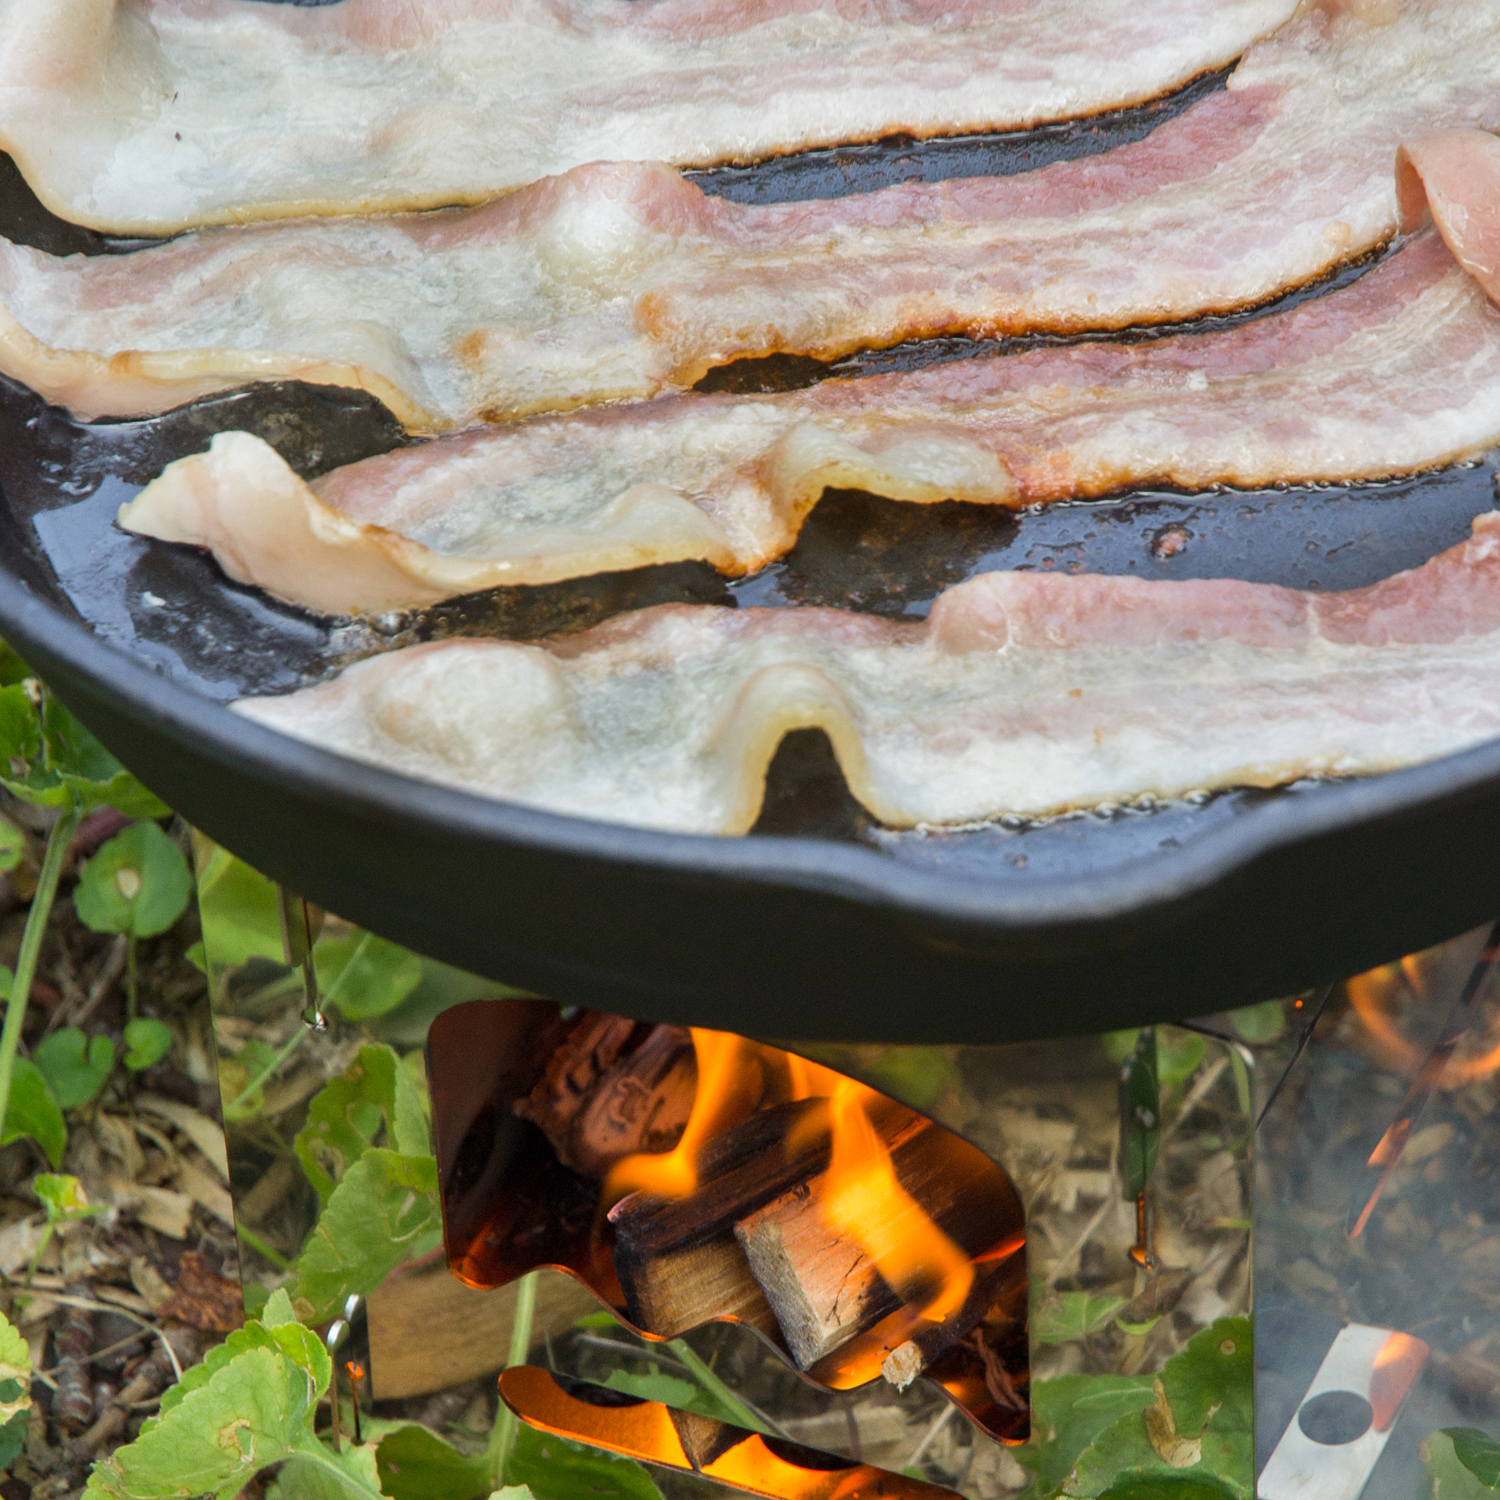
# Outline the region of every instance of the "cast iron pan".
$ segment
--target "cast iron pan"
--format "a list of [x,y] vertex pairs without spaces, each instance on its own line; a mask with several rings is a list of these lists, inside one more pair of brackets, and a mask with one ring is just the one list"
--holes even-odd
[[[406,441],[392,418],[364,394],[284,384],[228,393],[152,420],[81,425],[15,385],[0,391],[0,627],[94,731],[185,817],[292,889],[416,949],[513,984],[631,1014],[786,1038],[996,1042],[1174,1019],[1301,989],[1443,939],[1500,910],[1500,742],[1401,773],[927,836],[878,828],[847,794],[820,731],[790,735],[773,765],[765,812],[754,834],[738,839],[659,834],[553,815],[426,785],[338,758],[231,715],[227,700],[315,681],[353,658],[411,641],[472,632],[532,639],[654,602],[833,604],[893,616],[921,616],[940,589],[986,567],[1056,568],[1158,577],[1229,576],[1335,590],[1379,580],[1463,539],[1474,514],[1495,504],[1495,468],[1487,461],[1381,485],[1202,494],[1138,493],[1019,516],[975,505],[905,506],[850,492],[825,495],[791,556],[758,576],[729,585],[704,565],[672,565],[547,587],[501,589],[380,625],[316,621],[227,581],[203,555],[126,536],[111,526],[116,506],[169,462],[234,426],[260,433],[307,477]],[[1120,145],[1223,82],[1221,73],[1160,102],[1081,124],[1010,135],[924,143],[896,140],[697,175],[707,189],[745,199],[826,197],[900,179],[1011,172]],[[53,220],[0,158],[0,233],[57,253],[127,253],[133,248]],[[787,388],[831,373],[809,360],[751,361],[713,374],[717,389]],[[845,360],[833,374],[1007,352],[952,339]]]

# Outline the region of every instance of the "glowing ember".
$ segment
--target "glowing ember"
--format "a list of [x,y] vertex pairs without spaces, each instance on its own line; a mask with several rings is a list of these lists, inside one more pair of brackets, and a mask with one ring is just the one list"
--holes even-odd
[[975,1275],[971,1262],[900,1186],[889,1155],[872,1125],[864,1104],[880,1097],[858,1083],[839,1077],[831,1099],[832,1153],[819,1214],[826,1225],[861,1246],[890,1287],[909,1302],[939,1288],[923,1311],[935,1323],[961,1308]]
[[697,1066],[696,1091],[688,1122],[675,1148],[665,1153],[639,1153],[623,1158],[610,1171],[604,1185],[603,1206],[607,1208],[632,1191],[643,1190],[667,1198],[682,1198],[698,1187],[698,1152],[712,1137],[748,1116],[758,1105],[763,1086],[763,1073],[754,1060],[759,1049],[738,1035],[693,1027],[691,1031]]

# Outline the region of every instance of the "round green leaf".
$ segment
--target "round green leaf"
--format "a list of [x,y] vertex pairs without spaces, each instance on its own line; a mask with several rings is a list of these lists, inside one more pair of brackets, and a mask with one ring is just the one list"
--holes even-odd
[[105,1036],[88,1037],[76,1027],[67,1027],[45,1038],[33,1051],[32,1060],[50,1085],[60,1107],[65,1110],[78,1107],[96,1096],[107,1080],[115,1060],[114,1044]]
[[149,1018],[139,1018],[128,1023],[123,1032],[127,1050],[124,1059],[125,1066],[133,1072],[143,1071],[161,1060],[171,1049],[175,1038],[171,1029],[161,1021]]
[[158,935],[172,926],[186,909],[193,887],[191,873],[179,849],[155,823],[145,820],[133,824],[102,846],[84,868],[73,899],[79,918],[95,931],[123,933],[139,938]]

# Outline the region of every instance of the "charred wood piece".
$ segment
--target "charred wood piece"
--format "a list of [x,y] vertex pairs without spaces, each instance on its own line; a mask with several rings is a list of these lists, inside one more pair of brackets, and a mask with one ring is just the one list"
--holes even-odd
[[541,1127],[564,1165],[589,1178],[602,1179],[616,1162],[636,1152],[658,1153],[670,1150],[680,1138],[692,1108],[696,1087],[696,1065],[691,1035],[685,1028],[642,1025],[624,1018],[589,1012],[580,1017],[528,1096],[516,1104],[514,1112]]

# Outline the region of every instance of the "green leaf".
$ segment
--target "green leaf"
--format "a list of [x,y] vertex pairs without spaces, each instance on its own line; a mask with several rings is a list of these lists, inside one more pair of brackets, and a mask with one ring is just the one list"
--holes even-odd
[[1492,1491],[1500,1488],[1500,1442],[1481,1430],[1467,1427],[1455,1427],[1440,1430],[1451,1442],[1454,1455],[1460,1464],[1484,1486]]
[[611,1371],[605,1383],[606,1387],[642,1399],[657,1402],[680,1409],[693,1409],[702,1390],[695,1384],[664,1373],[635,1373],[616,1369]]
[[0,873],[6,873],[16,868],[25,853],[26,845],[26,834],[8,819],[0,819]]
[[162,1500],[206,1494],[230,1500],[265,1466],[282,1461],[312,1442],[312,1423],[318,1391],[312,1377],[256,1325],[248,1325],[186,1374],[199,1377],[169,1405],[164,1397],[161,1418],[144,1426],[138,1439],[97,1463],[85,1494],[127,1500]]
[[33,1179],[31,1187],[43,1205],[49,1224],[58,1224],[94,1216],[105,1212],[107,1205],[90,1203],[82,1184],[77,1177],[63,1174],[39,1174]]
[[398,1007],[418,986],[424,974],[421,960],[408,950],[368,932],[357,931],[345,937],[320,940],[314,950],[318,982],[326,1002],[349,1020],[375,1019]]
[[[1149,1407],[1123,1416],[1097,1434],[1080,1454],[1060,1493],[1070,1497],[1149,1496],[1152,1482],[1176,1500],[1180,1491],[1167,1488],[1188,1477],[1212,1487],[1201,1493],[1216,1500],[1251,1500],[1253,1493],[1253,1357],[1249,1319],[1223,1319],[1198,1334],[1164,1365]],[[1181,1492],[1181,1500],[1198,1500],[1194,1492]],[[1158,1423],[1153,1437],[1152,1418]]]
[[186,910],[194,885],[187,863],[177,845],[153,822],[145,820],[134,823],[103,845],[84,867],[73,899],[79,918],[97,932],[127,933],[136,938],[155,936],[169,929]]
[[870,1070],[868,1081],[888,1094],[920,1110],[929,1109],[944,1091],[958,1081],[958,1070],[947,1049],[930,1046],[903,1046],[887,1049]]
[[216,845],[204,863],[200,881],[200,904],[203,920],[205,949],[216,971],[235,968],[258,956],[281,962],[284,956],[275,884],[249,866]]
[[1280,1001],[1270,1000],[1230,1012],[1229,1019],[1233,1030],[1240,1039],[1251,1044],[1265,1044],[1275,1041],[1282,1035],[1285,1028],[1285,1016]]
[[509,1486],[527,1486],[536,1500],[662,1500],[647,1470],[636,1461],[538,1432],[522,1423],[518,1428],[504,1478]]
[[571,1328],[581,1331],[600,1329],[611,1329],[620,1326],[620,1319],[611,1312],[600,1310],[585,1314],[574,1320]]
[[46,765],[84,811],[99,805],[112,805],[129,816],[146,819],[168,816],[171,810],[127,771],[51,692],[44,694],[40,711]]
[[25,1438],[27,1429],[27,1415],[32,1407],[31,1394],[32,1366],[26,1341],[14,1326],[0,1313],[0,1423],[0,1469],[5,1468],[14,1458]]
[[7,1471],[24,1446],[29,1432],[28,1416],[22,1413],[11,1418],[0,1427],[0,1472]]
[[1161,1113],[1159,1079],[1160,1050],[1157,1029],[1149,1026],[1140,1031],[1134,1053],[1127,1059],[1122,1069],[1119,1088],[1120,1129],[1121,1135],[1120,1155],[1126,1196],[1133,1199],[1143,1193],[1154,1167],[1160,1136]]
[[383,1148],[370,1148],[348,1169],[331,1194],[299,1257],[296,1295],[312,1304],[314,1322],[333,1316],[351,1294],[368,1295],[401,1263],[422,1257],[441,1242],[436,1161],[430,1156],[403,1155]]
[[266,1300],[264,1311],[260,1321],[268,1327],[273,1328],[288,1325],[298,1321],[286,1288],[282,1287],[276,1289]]
[[[1035,1451],[1035,1467],[1038,1495],[1055,1496],[1083,1451],[1097,1435],[1121,1417],[1143,1411],[1153,1401],[1151,1376],[1097,1375],[1067,1375],[1037,1382],[1032,1389],[1032,1409],[1035,1429],[1041,1440]],[[1023,1458],[1030,1456],[1024,1449],[1017,1452]]]
[[49,1161],[55,1167],[60,1166],[67,1142],[67,1131],[61,1110],[46,1078],[29,1059],[17,1058],[14,1064],[11,1091],[0,1136],[0,1145],[6,1145],[22,1137],[30,1137],[41,1146]]
[[1153,1471],[1146,1473],[1134,1473],[1124,1476],[1106,1491],[1101,1500],[1234,1500],[1238,1492],[1211,1476],[1182,1473]]
[[1162,1091],[1173,1093],[1179,1092],[1202,1064],[1205,1053],[1205,1041],[1200,1034],[1173,1027],[1164,1027],[1157,1030],[1158,1070],[1158,1083]]
[[321,1444],[321,1461],[316,1462],[305,1455],[294,1455],[285,1464],[266,1496],[266,1500],[351,1500],[355,1497],[381,1494],[380,1476],[375,1468],[375,1444],[369,1442],[357,1449],[345,1442],[344,1449],[336,1455]]
[[138,1018],[126,1024],[124,1038],[127,1050],[123,1060],[129,1071],[140,1072],[151,1067],[168,1054],[174,1042],[173,1032],[164,1022],[150,1018]]
[[393,1049],[384,1045],[365,1045],[341,1077],[331,1080],[311,1101],[306,1123],[295,1139],[294,1149],[322,1202],[327,1205],[338,1181],[377,1139],[383,1123],[386,1143],[404,1156],[430,1156],[432,1147],[421,1095],[411,1076]]
[[9,685],[19,683],[33,675],[30,668],[10,644],[0,639],[0,684]]
[[1033,1337],[1041,1343],[1060,1343],[1088,1337],[1104,1329],[1128,1300],[1118,1295],[1097,1295],[1082,1291],[1061,1293],[1038,1308],[1033,1321]]
[[169,809],[135,779],[70,712],[33,677],[0,689],[0,783],[25,801],[60,807],[76,804],[84,810],[107,803],[135,817],[165,816]]
[[380,1487],[393,1500],[476,1500],[491,1493],[490,1467],[483,1455],[472,1457],[463,1455],[431,1430],[415,1424],[398,1428],[381,1439],[376,1452]]
[[43,1039],[32,1052],[32,1060],[50,1085],[59,1106],[64,1110],[78,1107],[92,1099],[99,1093],[113,1068],[115,1057],[114,1047],[109,1038],[101,1036],[89,1037],[77,1027],[66,1027]]
[[267,1500],[350,1500],[354,1497],[381,1492],[373,1443],[355,1447],[346,1442],[339,1454],[335,1455],[324,1448],[323,1462],[316,1462],[307,1456],[295,1455],[286,1461],[267,1495]]

